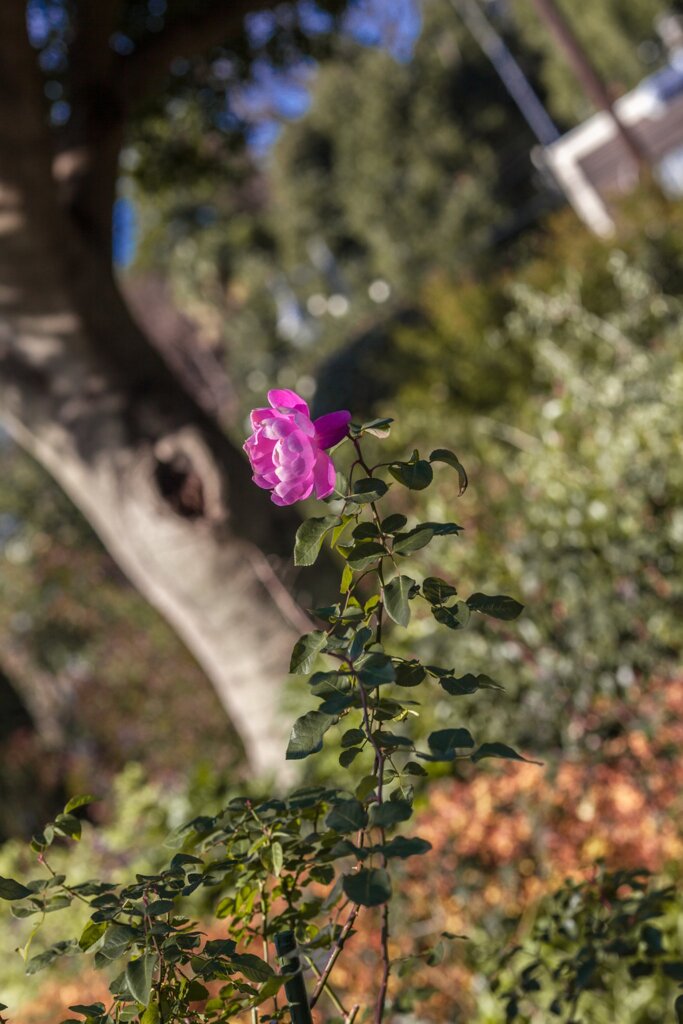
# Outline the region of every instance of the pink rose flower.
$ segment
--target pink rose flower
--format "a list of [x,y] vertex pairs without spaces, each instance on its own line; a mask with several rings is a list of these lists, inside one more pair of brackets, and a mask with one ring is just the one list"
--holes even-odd
[[347,411],[332,412],[312,421],[307,403],[293,391],[286,389],[278,389],[267,392],[271,408],[254,409],[251,414],[252,433],[243,446],[249,458],[254,473],[253,480],[261,488],[272,490],[272,502],[283,507],[309,497],[314,490],[318,499],[328,497],[334,490],[336,475],[332,460],[325,450],[335,445],[346,436],[351,414]]

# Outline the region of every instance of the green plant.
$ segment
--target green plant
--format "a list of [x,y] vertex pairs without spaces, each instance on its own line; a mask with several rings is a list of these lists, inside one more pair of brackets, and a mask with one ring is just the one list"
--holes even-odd
[[[392,486],[420,492],[432,484],[435,466],[446,465],[456,472],[460,494],[468,484],[465,470],[453,452],[437,448],[425,459],[415,450],[409,459],[369,464],[365,443],[388,435],[389,419],[350,428],[344,443],[351,452],[347,473],[338,475],[328,514],[305,521],[296,535],[295,562],[312,566],[327,537],[344,562],[338,602],[312,612],[319,626],[300,638],[293,650],[290,671],[306,676],[317,705],[295,721],[286,757],[299,760],[318,752],[328,731],[338,736],[340,770],[365,761],[365,773],[352,789],[333,786],[298,789],[287,797],[235,798],[217,815],[199,815],[177,831],[169,844],[175,849],[161,868],[122,883],[99,879],[73,883],[51,865],[53,843],[80,839],[82,810],[92,798],[76,797],[31,843],[44,875],[25,884],[6,878],[0,884],[0,895],[11,902],[14,915],[36,921],[22,952],[30,975],[64,957],[88,951],[98,968],[113,969],[112,1002],[70,1008],[91,1024],[226,1021],[247,1010],[262,1021],[285,1019],[290,1013],[279,992],[289,975],[274,971],[273,940],[284,931],[295,932],[300,956],[320,974],[310,1004],[327,994],[343,1021],[384,1019],[393,963],[390,948],[391,862],[429,851],[428,841],[395,832],[413,813],[415,786],[428,776],[426,765],[494,757],[524,760],[515,750],[497,741],[477,745],[469,730],[459,725],[430,733],[425,749],[418,749],[411,724],[421,711],[415,695],[434,687],[451,699],[499,686],[485,674],[457,676],[451,665],[425,664],[392,651],[389,627],[407,627],[413,602],[423,603],[437,624],[457,633],[474,614],[512,621],[523,609],[512,597],[474,593],[463,601],[450,581],[431,575],[419,581],[403,572],[407,558],[433,542],[445,543],[462,529],[455,522],[408,522],[407,516],[383,508]],[[377,989],[366,1005],[345,1006],[332,987],[332,973],[362,913],[376,921],[379,952]],[[35,952],[35,940],[46,916],[78,902],[90,915],[81,933]],[[216,921],[194,920],[208,898]]]
[[[555,1020],[573,1024],[589,1020],[598,1024],[624,1019],[629,1010],[633,1020],[661,1020],[668,1004],[667,996],[676,982],[683,989],[683,965],[672,926],[672,913],[676,908],[675,887],[656,888],[645,871],[606,871],[600,867],[589,881],[567,883],[543,903],[528,939],[501,958],[492,987],[499,989],[506,1009],[505,1022]],[[683,1020],[683,994],[674,1001],[677,1021]]]

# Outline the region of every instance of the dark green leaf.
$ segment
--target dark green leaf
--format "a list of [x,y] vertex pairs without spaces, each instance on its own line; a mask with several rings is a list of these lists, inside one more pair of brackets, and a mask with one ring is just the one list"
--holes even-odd
[[420,490],[424,489],[430,485],[433,479],[433,471],[428,461],[417,458],[416,461],[392,463],[389,467],[389,471],[394,478],[405,487],[415,490]]
[[366,626],[358,628],[350,645],[348,651],[348,656],[351,661],[355,661],[363,652],[367,643],[373,636],[373,630],[369,627]]
[[409,761],[403,766],[402,773],[412,776],[418,776],[423,777],[428,776],[428,773],[421,765],[414,761]]
[[435,577],[428,577],[423,581],[422,588],[422,592],[425,598],[432,604],[442,605],[450,598],[457,594],[456,588],[444,581],[443,579]]
[[499,619],[508,621],[516,619],[523,610],[524,606],[511,597],[503,595],[490,596],[482,593],[476,593],[467,598],[467,604],[472,611],[476,611]]
[[360,747],[353,747],[345,749],[341,752],[338,759],[340,766],[345,768],[351,765],[355,759],[362,751]]
[[393,534],[403,529],[407,523],[407,519],[405,515],[394,513],[385,518],[381,523],[382,531],[386,534]]
[[371,847],[369,852],[374,853],[379,853],[388,858],[398,857],[404,859],[414,855],[423,855],[433,848],[430,843],[426,840],[416,837],[409,838],[402,836],[395,836],[388,842],[384,844]]
[[146,909],[146,914],[151,917],[155,917],[164,915],[173,911],[175,905],[173,900],[169,899],[160,899],[149,903]]
[[85,1004],[78,1004],[69,1006],[69,1010],[87,1017],[96,1017],[105,1014],[105,1008],[104,1004],[98,1002],[93,1004],[83,1005]]
[[379,530],[375,522],[361,522],[353,529],[352,534],[353,538],[358,541],[379,538]]
[[389,901],[392,893],[390,877],[384,869],[371,869],[363,868],[356,873],[344,876],[343,881],[343,889],[346,895],[355,903],[369,907],[379,906]]
[[346,731],[341,738],[341,746],[345,748],[356,746],[364,741],[366,737],[364,732],[362,729],[354,728]]
[[683,994],[677,997],[674,1006],[677,1020],[677,1024],[683,1024]]
[[426,674],[424,668],[417,662],[403,662],[395,666],[395,671],[396,677],[395,682],[400,686],[408,688],[419,685],[424,679]]
[[136,934],[133,929],[125,925],[113,924],[106,931],[101,949],[102,956],[109,960],[114,960],[123,955],[130,945],[136,936]]
[[482,744],[475,753],[471,755],[471,761],[476,762],[487,757],[491,757],[515,760],[538,765],[543,763],[528,759],[519,754],[509,746],[496,742]]
[[335,717],[320,711],[315,710],[307,713],[296,720],[293,727],[286,753],[286,759],[301,759],[319,751],[322,747],[322,740],[325,733],[335,721]]
[[347,563],[355,570],[359,571],[366,568],[386,555],[387,553],[383,545],[376,541],[364,541],[354,545],[347,554]]
[[335,804],[328,814],[325,823],[327,827],[341,833],[352,832],[364,828],[368,820],[366,811],[358,799],[346,799]]
[[148,1005],[150,998],[154,971],[157,961],[156,955],[147,953],[128,963],[125,973],[126,983],[133,997],[144,1006]]
[[268,981],[275,973],[268,963],[259,957],[248,953],[242,953],[240,954],[234,954],[231,959],[232,964],[238,968],[245,977],[254,982],[259,983]]
[[407,533],[396,535],[393,549],[395,553],[405,555],[418,550],[425,546],[433,539],[434,531],[430,525],[421,524]]
[[358,677],[362,684],[367,688],[373,688],[382,684],[394,682],[395,676],[395,671],[391,660],[387,655],[380,653],[372,653],[363,662],[358,671]]
[[468,484],[468,480],[466,472],[456,455],[451,451],[444,449],[437,449],[431,452],[430,459],[431,462],[442,462],[448,464],[457,471],[459,479],[459,495],[462,495],[466,489]]
[[318,654],[325,648],[326,638],[325,632],[320,631],[314,631],[302,636],[295,645],[292,653],[289,671],[295,674],[304,674],[310,671]]
[[365,478],[357,481],[354,485],[353,493],[348,496],[348,500],[356,504],[362,504],[376,501],[382,498],[388,492],[388,487],[386,483],[379,478]]
[[5,878],[0,875],[0,898],[10,901],[20,900],[28,896],[32,895],[32,891],[20,883],[10,878]]
[[428,744],[432,755],[431,759],[449,761],[455,757],[458,749],[466,748],[468,749],[474,747],[474,740],[469,731],[463,728],[452,728],[432,732],[428,738]]
[[485,675],[479,675],[467,674],[462,677],[457,678],[452,676],[446,676],[439,679],[439,683],[446,692],[455,696],[471,694],[481,689],[490,689],[501,690],[504,688]]
[[294,552],[294,563],[298,566],[308,566],[314,564],[320,551],[325,535],[336,526],[341,524],[340,517],[332,515],[312,518],[303,522],[297,531]]
[[663,973],[668,977],[678,982],[683,982],[683,962],[679,961],[666,961],[661,964]]
[[463,528],[457,524],[449,522],[450,523],[442,523],[429,521],[421,525],[430,527],[432,529],[435,536],[439,536],[456,535],[463,532]]
[[384,828],[407,820],[412,816],[412,806],[408,801],[400,800],[390,800],[380,804],[372,804],[370,808],[370,826]]
[[384,587],[384,606],[389,617],[399,625],[406,627],[409,623],[411,615],[409,601],[409,596],[415,584],[414,580],[408,576],[400,575]]
[[444,606],[432,606],[432,614],[437,621],[451,629],[456,630],[461,629],[466,627],[470,618],[470,609],[464,601],[459,601],[450,607]]

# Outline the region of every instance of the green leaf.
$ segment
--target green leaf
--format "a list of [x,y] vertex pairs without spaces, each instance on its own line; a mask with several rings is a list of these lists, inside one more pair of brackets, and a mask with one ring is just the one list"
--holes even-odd
[[97,798],[91,795],[79,795],[71,798],[66,805],[64,809],[64,814],[69,814],[74,810],[81,807],[95,802]]
[[356,504],[363,504],[373,502],[382,498],[388,492],[388,486],[381,478],[365,478],[355,482],[353,493],[349,495],[347,500]]
[[64,940],[56,943],[51,947],[42,953],[30,958],[26,966],[26,974],[32,975],[49,966],[59,957],[76,952],[78,949],[76,942]]
[[393,422],[393,418],[383,418],[381,419],[375,419],[361,426],[359,430],[359,434],[364,433],[368,433],[381,439],[388,437],[390,432],[390,426]]
[[97,1017],[103,1015],[105,1012],[105,1005],[99,1002],[98,1003],[88,1004],[78,1004],[69,1006],[69,1010],[84,1016],[87,1017]]
[[325,823],[327,827],[343,834],[364,828],[368,819],[367,813],[359,800],[351,798],[340,801],[334,805],[328,814]]
[[341,752],[338,759],[340,766],[346,768],[350,766],[358,755],[362,753],[361,747],[353,747],[345,749]]
[[371,628],[364,626],[357,630],[349,647],[348,652],[348,656],[351,661],[355,661],[363,652],[367,643],[373,636],[373,632]]
[[238,968],[247,979],[253,982],[260,983],[268,981],[275,973],[268,963],[256,955],[247,953],[235,954],[231,957],[231,963]]
[[458,630],[466,627],[470,618],[470,608],[464,601],[459,601],[449,607],[440,605],[436,606],[432,606],[432,614],[437,621],[451,629]]
[[308,566],[314,564],[320,551],[325,535],[336,526],[341,525],[340,517],[331,515],[321,517],[311,518],[303,522],[297,531],[296,535],[294,553],[294,563],[298,566]]
[[95,922],[91,920],[86,925],[79,939],[79,946],[84,952],[97,942],[99,938],[103,935],[106,930],[107,926],[106,922]]
[[161,899],[150,902],[146,909],[146,914],[150,917],[156,917],[164,915],[173,911],[175,907],[175,902],[171,899]]
[[542,765],[542,762],[531,760],[524,757],[518,753],[512,748],[504,744],[496,742],[482,744],[475,753],[471,755],[471,761],[476,762],[487,757],[491,757],[515,760],[538,765]]
[[421,524],[407,533],[403,534],[397,534],[395,538],[393,550],[395,553],[405,555],[418,550],[426,546],[434,538],[434,531],[430,525]]
[[403,529],[407,523],[407,519],[405,515],[395,513],[390,515],[382,521],[381,525],[382,531],[386,534],[393,534]]
[[275,840],[271,845],[270,849],[273,872],[276,877],[280,877],[284,862],[284,855],[282,845]]
[[492,689],[502,691],[503,687],[498,684],[485,675],[474,675],[469,673],[461,677],[457,678],[452,676],[446,676],[439,679],[439,683],[446,692],[454,696],[467,695],[482,689]]
[[373,688],[380,685],[393,682],[395,678],[395,672],[393,664],[391,660],[387,655],[380,653],[371,653],[363,662],[358,671],[358,677],[361,683],[367,688]]
[[412,806],[408,801],[400,800],[390,800],[380,804],[372,804],[370,808],[370,826],[384,828],[408,820],[412,814]]
[[373,791],[377,787],[378,781],[378,777],[374,774],[363,777],[358,784],[355,791],[356,796],[360,800],[365,800]]
[[410,594],[416,582],[409,576],[400,575],[384,587],[384,606],[389,617],[399,625],[405,627],[409,624],[411,615],[409,600]]
[[136,937],[134,930],[126,925],[112,924],[107,930],[104,936],[101,952],[106,959],[113,960],[118,959],[129,947],[131,943]]
[[75,840],[81,840],[82,824],[80,819],[70,814],[60,814],[55,817],[54,826],[56,833]]
[[432,732],[428,738],[428,744],[432,754],[431,760],[451,761],[455,757],[459,748],[472,748],[474,744],[474,739],[468,730],[463,728],[452,728]]
[[407,688],[417,686],[424,680],[426,673],[422,665],[415,661],[399,663],[395,668],[396,677],[395,681],[397,685]]
[[295,674],[304,674],[310,671],[318,654],[325,648],[326,638],[325,632],[320,631],[314,631],[302,636],[295,645],[291,656],[289,672]]
[[523,610],[524,606],[511,597],[503,595],[490,596],[482,593],[476,593],[467,598],[467,604],[471,610],[485,614],[499,619],[508,621],[516,619]]
[[126,983],[133,998],[146,1007],[150,1001],[151,989],[154,971],[158,957],[154,954],[146,953],[137,959],[129,962],[126,968],[125,975]]
[[457,471],[459,479],[459,497],[464,493],[468,485],[468,479],[466,471],[455,454],[449,450],[443,449],[435,449],[430,455],[430,462],[442,462],[448,464]]
[[428,776],[428,772],[420,765],[414,761],[407,761],[402,770],[404,774],[423,777]]
[[0,898],[10,901],[19,900],[29,896],[33,895],[32,891],[20,883],[10,878],[5,878],[0,875]]
[[431,528],[435,536],[439,536],[456,535],[463,532],[463,527],[451,522],[443,523],[429,521],[422,524]]
[[352,530],[352,536],[356,541],[374,539],[379,537],[379,529],[375,522],[361,522]]
[[384,869],[371,869],[363,868],[357,872],[343,877],[343,891],[354,903],[368,907],[378,906],[387,902],[391,899],[392,892],[390,877]]
[[371,847],[368,852],[371,853],[379,853],[388,858],[398,857],[402,860],[414,855],[421,855],[425,854],[433,848],[429,841],[416,837],[409,838],[402,836],[395,836],[387,843]]
[[347,560],[352,569],[359,571],[369,567],[372,563],[376,562],[387,554],[386,550],[382,544],[376,541],[365,541],[357,543],[348,551]]
[[140,1019],[140,1024],[159,1024],[160,1020],[161,1020],[159,1006],[155,998],[150,1003]]
[[307,713],[296,720],[293,727],[286,753],[286,759],[291,760],[304,758],[319,751],[322,747],[322,739],[325,733],[335,721],[335,717],[320,711],[315,710]]
[[343,748],[353,747],[361,743],[365,740],[365,733],[362,729],[354,728],[346,731],[342,736],[340,741]]
[[457,594],[456,588],[444,581],[443,579],[435,577],[428,577],[423,581],[422,588],[422,592],[425,598],[432,604],[438,605],[443,604],[450,598]]
[[347,594],[353,582],[353,571],[349,565],[346,562],[342,571],[342,575],[340,585],[340,592],[343,594]]
[[433,471],[428,461],[417,458],[413,458],[410,462],[400,462],[392,463],[389,467],[389,471],[394,478],[405,487],[415,490],[422,490],[429,486],[433,479]]

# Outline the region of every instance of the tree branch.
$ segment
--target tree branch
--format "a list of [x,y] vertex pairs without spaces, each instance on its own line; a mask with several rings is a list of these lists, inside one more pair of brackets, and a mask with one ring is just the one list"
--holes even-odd
[[275,6],[274,0],[213,0],[200,12],[174,20],[164,31],[142,43],[133,54],[122,61],[122,86],[126,103],[130,104],[144,99],[168,75],[170,66],[173,60],[180,57],[190,57],[207,51],[212,47],[226,43],[241,33],[245,15]]

